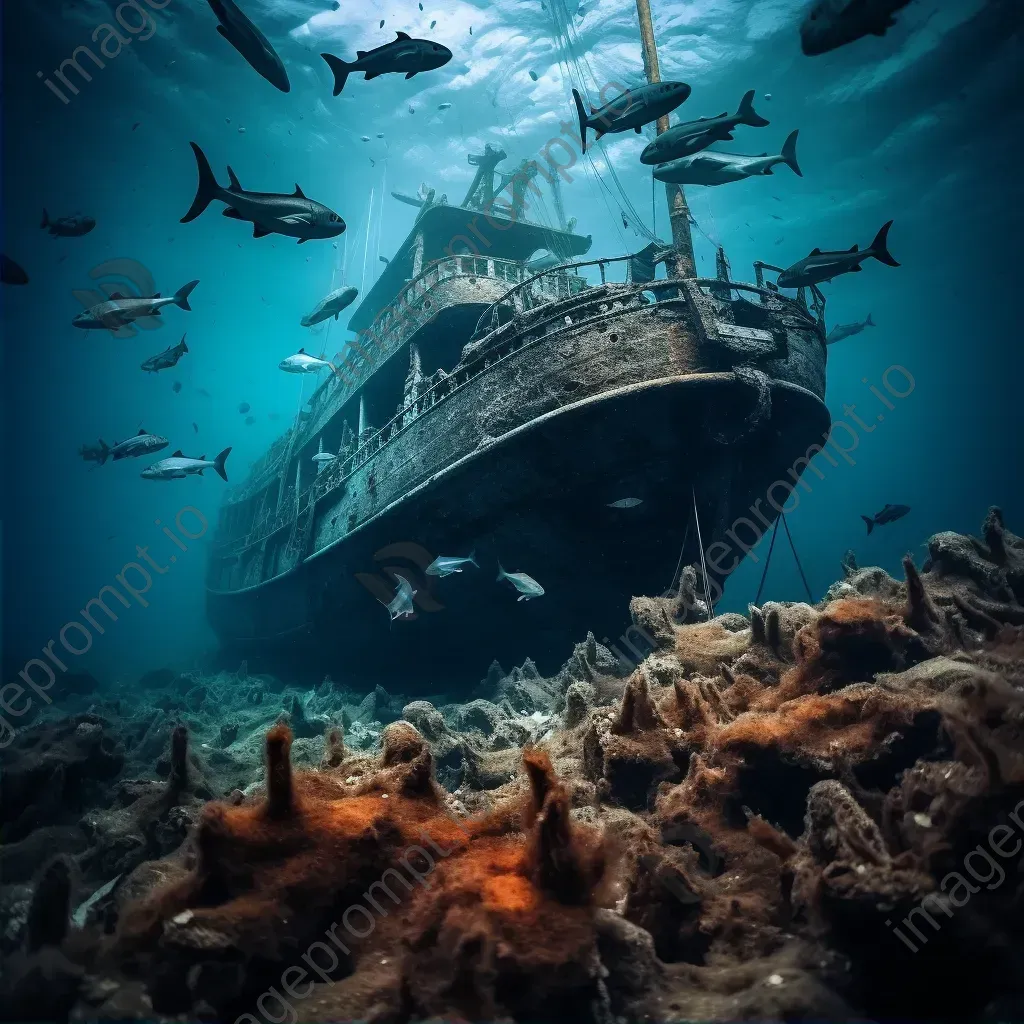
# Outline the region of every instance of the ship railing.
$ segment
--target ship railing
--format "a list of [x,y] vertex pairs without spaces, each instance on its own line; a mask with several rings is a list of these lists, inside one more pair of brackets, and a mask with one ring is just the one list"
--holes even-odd
[[[406,283],[389,304],[379,312],[367,329],[357,333],[357,337],[351,344],[352,349],[361,356],[360,362],[349,368],[357,372],[356,379],[348,385],[348,393],[344,401],[366,381],[359,364],[378,365],[398,348],[404,333],[421,322],[413,318],[415,311],[425,312],[429,310],[430,294],[443,281],[455,278],[483,278],[505,282],[514,286],[533,276],[521,263],[494,257],[461,254],[433,261],[416,277]],[[330,374],[310,398],[310,408],[314,418],[327,396],[344,386],[341,374]],[[576,293],[587,286],[582,278],[575,280],[566,275],[565,281],[558,279],[546,301]],[[372,358],[367,355],[370,346],[377,351]]]
[[774,289],[748,283],[716,278],[698,278],[693,281],[706,293],[723,301],[731,302],[730,291],[748,292],[756,294],[761,305],[770,310],[784,311],[816,325],[818,321],[799,300],[782,294]]
[[[583,291],[588,287],[586,281],[575,273],[571,278],[568,272],[590,267],[598,267],[602,285],[607,284],[607,270],[610,265],[633,260],[635,255],[625,255],[618,257],[606,257],[557,265],[529,276],[520,281],[494,302],[481,314],[471,337],[475,339],[498,326],[498,311],[500,307],[508,307],[511,301],[524,311],[558,300],[568,298]],[[542,290],[538,297],[534,291],[534,285],[556,274],[555,294],[545,294]]]
[[[361,469],[382,449],[416,421],[422,414],[470,382],[497,363],[524,348],[539,344],[551,336],[547,330],[548,323],[557,323],[559,329],[577,328],[589,320],[618,314],[624,306],[602,303],[593,317],[565,323],[559,315],[535,325],[528,335],[514,333],[463,364],[458,365],[448,374],[420,392],[412,401],[400,408],[392,418],[357,448],[336,474],[326,471],[312,483],[319,497],[342,485],[355,473]],[[655,289],[656,301],[667,299],[678,301],[676,282],[657,281],[635,285],[629,295],[622,296],[624,300],[637,297],[646,290]]]

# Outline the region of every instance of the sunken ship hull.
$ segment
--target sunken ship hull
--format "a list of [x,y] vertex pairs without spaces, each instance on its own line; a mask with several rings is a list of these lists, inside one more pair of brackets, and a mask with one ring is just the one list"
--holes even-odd
[[[463,687],[479,680],[494,657],[508,667],[531,656],[543,671],[553,671],[586,632],[613,639],[626,628],[630,596],[665,591],[680,564],[700,559],[697,539],[687,528],[696,511],[705,550],[778,479],[786,480],[830,426],[824,403],[825,347],[821,323],[802,304],[758,286],[677,276],[671,248],[631,258],[568,263],[534,275],[525,262],[543,246],[569,260],[589,248],[589,239],[512,220],[516,245],[503,238],[503,258],[465,255],[428,259],[470,210],[441,205],[422,210],[413,233],[389,268],[406,280],[399,290],[382,276],[349,324],[363,343],[350,381],[333,377],[317,389],[302,420],[277,444],[223,509],[208,579],[208,614],[227,654],[257,664],[285,660],[291,670],[410,688],[410,680]],[[509,572],[526,571],[546,588],[543,598],[521,602],[510,585],[495,582],[499,561]],[[441,579],[426,572],[433,558],[474,552],[479,566]],[[415,588],[414,616],[392,621],[387,608],[401,575]],[[580,270],[599,271],[602,284],[588,284]],[[778,514],[762,501],[766,523]]]

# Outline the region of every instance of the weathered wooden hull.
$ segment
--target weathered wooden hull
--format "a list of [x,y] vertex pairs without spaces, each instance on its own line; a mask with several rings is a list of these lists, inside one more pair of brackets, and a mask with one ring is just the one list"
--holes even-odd
[[[545,672],[554,669],[588,630],[614,639],[625,628],[630,595],[663,591],[672,579],[697,493],[707,546],[778,479],[793,480],[789,471],[829,429],[823,402],[825,349],[818,326],[794,311],[741,309],[744,318],[764,316],[772,341],[718,336],[713,326],[723,309],[695,287],[652,294],[645,305],[638,289],[614,285],[523,316],[486,339],[471,371],[394,434],[342,483],[315,495],[301,535],[281,529],[210,583],[209,618],[231,656],[286,658],[290,669],[404,688],[475,683],[495,656],[507,666],[532,656]],[[405,575],[417,590],[415,618],[391,622],[384,604],[395,590],[395,574]],[[498,559],[508,571],[524,571],[544,585],[545,596],[528,602],[496,579]],[[465,555],[474,548],[481,566],[440,580],[424,571],[436,555]],[[736,366],[755,366],[766,383],[760,421],[740,430],[755,409],[759,392]],[[633,509],[609,508],[622,497],[642,499]],[[262,583],[245,586],[257,561]],[[770,522],[777,513],[761,504]]]

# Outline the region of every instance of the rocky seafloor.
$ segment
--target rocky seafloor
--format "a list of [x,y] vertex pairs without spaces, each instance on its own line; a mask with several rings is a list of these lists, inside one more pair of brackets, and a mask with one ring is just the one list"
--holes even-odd
[[76,676],[60,699],[62,713],[27,726],[5,753],[0,821],[0,1014],[6,1019],[288,1020],[597,1022],[695,1020],[1003,1020],[1024,1018],[1024,873],[1024,545],[993,508],[978,538],[951,533],[934,535],[924,567],[905,559],[905,579],[850,564],[819,605],[777,603],[704,621],[687,575],[677,598],[634,598],[630,614],[656,648],[633,668],[588,636],[555,677],[542,678],[530,662],[508,674],[495,665],[471,700],[407,701],[382,689],[358,696],[327,680],[310,692],[259,675],[157,672],[119,690]]

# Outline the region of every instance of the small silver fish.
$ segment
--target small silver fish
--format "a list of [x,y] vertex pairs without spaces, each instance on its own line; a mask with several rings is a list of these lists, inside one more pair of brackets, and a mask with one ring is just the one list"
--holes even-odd
[[608,504],[607,507],[611,508],[622,509],[634,508],[642,503],[642,499],[634,498],[624,498]]
[[413,598],[417,592],[407,580],[397,573],[394,574],[399,581],[397,590],[392,600],[386,605],[392,621],[404,617],[411,617],[414,613]]
[[425,569],[427,574],[442,577],[455,573],[461,572],[464,566],[470,564],[478,568],[480,567],[475,558],[475,551],[472,551],[469,556],[464,558],[459,557],[439,556]]
[[545,591],[541,585],[526,573],[521,572],[507,573],[499,563],[497,581],[508,580],[521,593],[517,601],[529,600],[544,595]]

